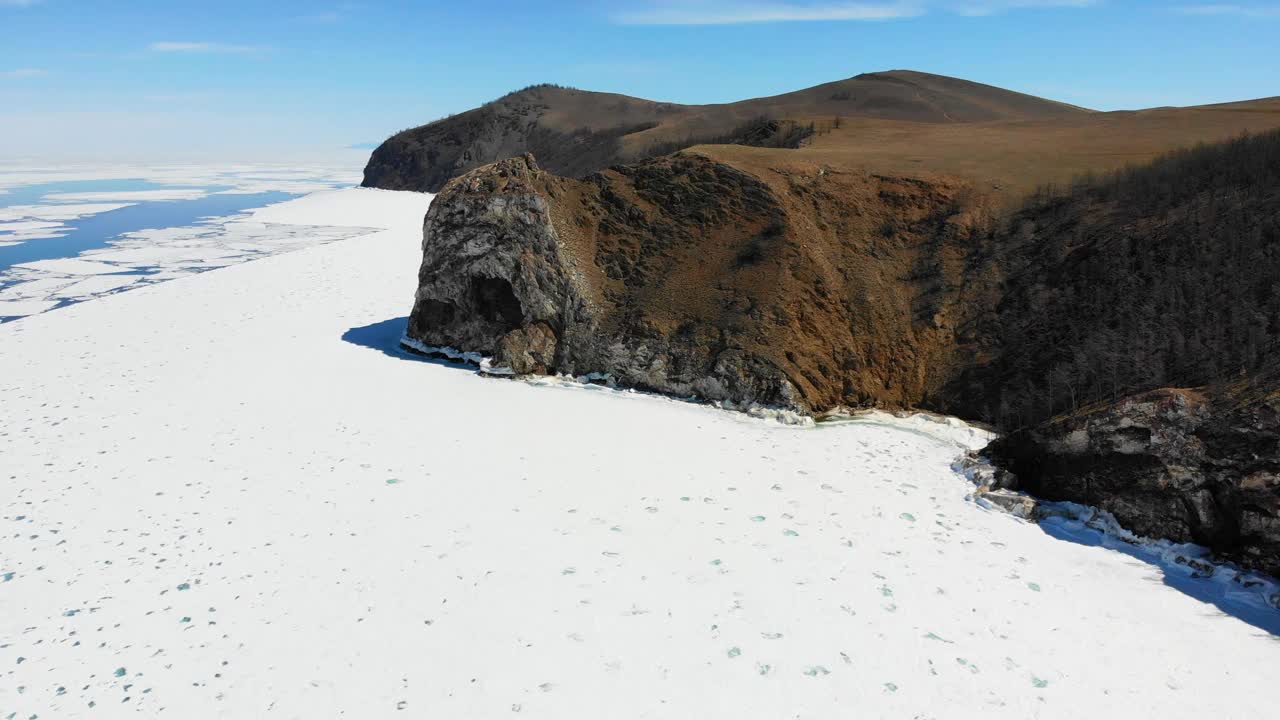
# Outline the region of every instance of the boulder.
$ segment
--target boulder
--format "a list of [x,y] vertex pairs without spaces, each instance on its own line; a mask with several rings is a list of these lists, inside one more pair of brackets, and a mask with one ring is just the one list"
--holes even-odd
[[1280,575],[1280,396],[1268,394],[1214,396],[1204,391],[1163,388],[1098,406],[1007,435],[985,449],[992,461],[1016,474],[1020,488],[1041,498],[1079,502],[1107,509],[1127,529],[1139,535],[1198,543],[1246,566]]

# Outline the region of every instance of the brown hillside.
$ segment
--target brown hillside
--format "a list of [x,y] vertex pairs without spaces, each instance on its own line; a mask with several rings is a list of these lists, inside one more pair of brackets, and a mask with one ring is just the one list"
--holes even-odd
[[503,161],[450,181],[427,213],[424,263],[408,336],[429,346],[448,346],[483,352],[522,372],[606,373],[625,385],[669,393],[817,411],[840,406],[913,404],[939,389],[947,378],[930,370],[950,366],[952,324],[947,308],[962,269],[950,244],[965,247],[968,237],[954,185],[859,172],[823,171],[797,164],[757,176],[695,154],[680,154],[607,170],[583,180],[558,177],[539,169],[530,157]]
[[800,149],[784,151],[740,146],[697,146],[694,150],[722,160],[759,169],[777,163],[801,160],[833,167],[860,168],[881,173],[947,176],[970,181],[978,191],[1017,201],[1043,184],[1067,184],[1081,176],[1146,163],[1173,149],[1226,140],[1247,132],[1256,134],[1280,127],[1280,98],[1269,98],[1230,104],[1103,113],[1084,113],[1053,119],[952,124],[909,122],[863,117],[842,117],[839,127],[831,127],[833,118],[816,118],[826,125]]
[[364,185],[392,189],[436,191],[450,178],[486,163],[532,151],[547,169],[569,177],[707,142],[795,146],[802,135],[795,128],[838,116],[939,124],[1040,120],[1091,115],[1084,109],[968,81],[907,70],[867,74],[782,95],[714,105],[683,105],[546,85],[523,89],[471,111],[398,133],[375,150],[365,171]]

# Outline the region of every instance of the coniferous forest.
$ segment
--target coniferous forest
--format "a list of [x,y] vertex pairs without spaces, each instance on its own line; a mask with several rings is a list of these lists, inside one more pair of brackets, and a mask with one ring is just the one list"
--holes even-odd
[[1008,278],[995,310],[977,316],[971,329],[983,342],[990,364],[979,364],[959,382],[985,388],[983,400],[972,400],[988,419],[1007,427],[1025,425],[1096,402],[1155,387],[1221,385],[1267,370],[1277,353],[1280,317],[1280,131],[1172,152],[1151,164],[1079,180],[1070,188],[1043,187],[1002,227],[992,231],[987,271]]

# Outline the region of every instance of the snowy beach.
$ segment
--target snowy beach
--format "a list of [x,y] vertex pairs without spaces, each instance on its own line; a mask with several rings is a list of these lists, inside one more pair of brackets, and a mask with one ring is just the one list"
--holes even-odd
[[951,464],[987,436],[962,424],[880,414],[862,421],[796,427],[674,400],[591,387],[555,386],[481,377],[465,367],[413,358],[397,348],[415,284],[427,195],[346,188],[255,210],[247,224],[326,227],[324,242],[22,318],[0,327],[0,717],[834,718],[1267,717],[1280,700],[1272,675],[1280,662],[1278,638],[1166,584],[1158,568],[1121,552],[1064,541],[1031,524],[968,501],[973,487]]

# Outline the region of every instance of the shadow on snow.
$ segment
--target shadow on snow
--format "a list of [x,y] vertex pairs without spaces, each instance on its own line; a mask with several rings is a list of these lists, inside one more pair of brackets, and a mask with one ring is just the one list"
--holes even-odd
[[1043,532],[1057,539],[1092,547],[1099,547],[1125,554],[1159,571],[1163,584],[1204,603],[1215,606],[1220,612],[1253,626],[1272,635],[1275,640],[1280,641],[1280,611],[1268,606],[1258,592],[1234,583],[1226,575],[1233,572],[1233,568],[1219,566],[1213,578],[1194,576],[1192,568],[1164,559],[1153,549],[1127,542],[1076,522],[1063,523],[1042,521],[1036,524]]
[[462,370],[474,373],[474,366],[442,358],[430,357],[411,352],[400,345],[400,341],[407,326],[407,315],[371,324],[349,329],[340,337],[343,341],[359,346],[378,351],[387,356],[402,360],[425,363],[458,370]]

